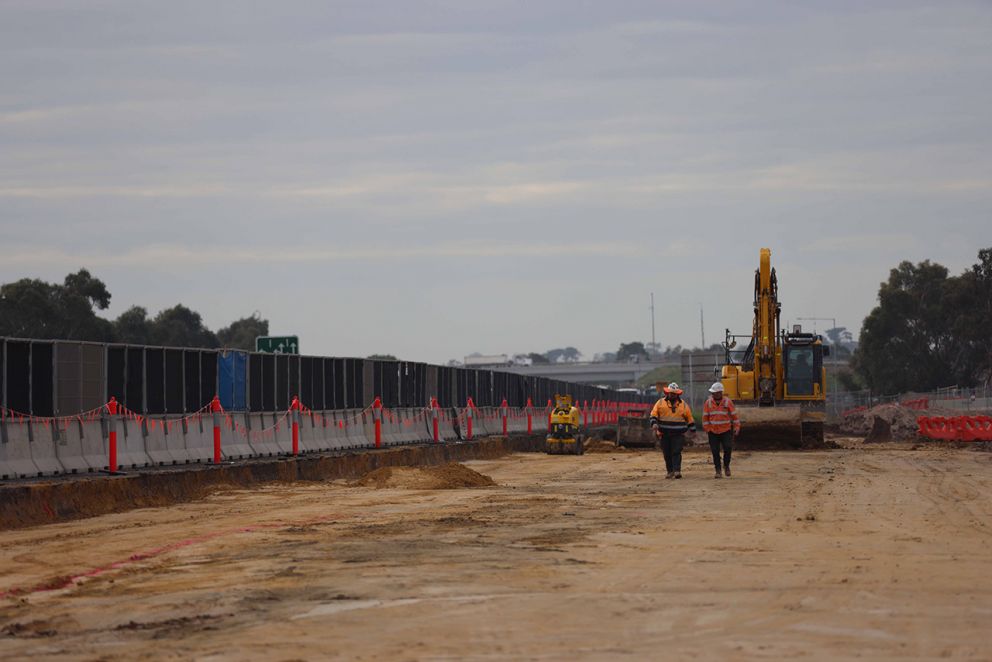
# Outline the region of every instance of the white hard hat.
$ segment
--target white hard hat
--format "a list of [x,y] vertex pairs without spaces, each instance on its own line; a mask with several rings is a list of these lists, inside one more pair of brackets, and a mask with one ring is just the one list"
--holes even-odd
[[665,394],[675,393],[681,395],[683,391],[676,382],[672,382],[665,387],[664,386],[663,390]]
[[721,382],[714,382],[709,389],[709,393],[716,393],[720,392],[721,393],[725,390]]

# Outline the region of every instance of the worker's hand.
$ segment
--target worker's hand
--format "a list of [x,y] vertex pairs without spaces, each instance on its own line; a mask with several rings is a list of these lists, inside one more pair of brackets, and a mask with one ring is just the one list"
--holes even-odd
[[659,440],[662,438],[662,434],[660,428],[655,427],[654,430],[655,437]]

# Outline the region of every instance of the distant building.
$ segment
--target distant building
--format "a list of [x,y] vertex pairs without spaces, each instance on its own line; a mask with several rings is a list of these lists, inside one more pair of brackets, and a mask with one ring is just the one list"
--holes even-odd
[[484,355],[466,356],[464,362],[465,368],[475,368],[479,369],[492,368],[504,368],[513,364],[505,353],[500,355]]

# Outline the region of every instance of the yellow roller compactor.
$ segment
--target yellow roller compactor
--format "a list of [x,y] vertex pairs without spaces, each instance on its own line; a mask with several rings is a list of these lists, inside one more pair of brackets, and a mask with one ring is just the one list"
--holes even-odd
[[[758,268],[755,274],[753,327],[750,336],[733,334],[727,329],[725,345],[726,356],[720,377],[726,393],[739,407],[742,423],[742,431],[738,441],[741,447],[822,445],[824,436],[826,374],[822,359],[829,354],[829,346],[823,345],[821,336],[803,332],[798,324],[789,332],[781,329],[781,308],[776,271],[771,266],[771,250],[762,247]],[[749,340],[745,350],[737,350],[738,340]]]
[[550,426],[546,441],[545,449],[547,454],[570,454],[581,455],[584,451],[584,443],[581,433],[581,415],[579,411],[573,404],[571,396],[556,395],[554,408],[550,415]]

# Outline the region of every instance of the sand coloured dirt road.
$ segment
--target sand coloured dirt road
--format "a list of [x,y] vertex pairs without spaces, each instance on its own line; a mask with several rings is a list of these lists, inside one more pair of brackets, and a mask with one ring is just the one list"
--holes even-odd
[[707,454],[689,454],[682,481],[665,481],[658,452],[597,453],[579,457],[521,454],[467,465],[495,479],[497,487],[447,490],[378,489],[344,482],[279,485],[223,492],[200,502],[0,533],[0,590],[69,584],[65,588],[0,597],[0,658],[15,659],[329,659],[467,660],[682,659],[992,658],[992,454],[961,450],[908,450],[908,446],[808,452],[739,453],[733,480],[713,480]]

